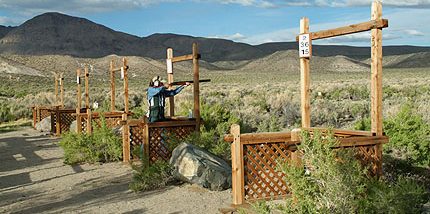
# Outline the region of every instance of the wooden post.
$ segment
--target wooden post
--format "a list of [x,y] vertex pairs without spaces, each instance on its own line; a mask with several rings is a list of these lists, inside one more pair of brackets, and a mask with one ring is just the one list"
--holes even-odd
[[193,43],[192,47],[193,61],[193,71],[194,75],[193,79],[194,83],[193,84],[194,104],[194,116],[196,119],[196,132],[199,133],[200,131],[200,124],[201,120],[200,115],[200,107],[199,88],[199,60],[198,47],[197,43]]
[[[371,97],[371,131],[378,136],[382,136],[383,134],[382,96],[382,33],[382,29],[372,29],[371,32]],[[378,1],[374,1],[372,4],[371,20],[378,20],[382,18],[382,4]],[[382,172],[382,145],[378,143],[376,150],[377,155],[378,159],[378,167],[377,172],[380,176]]]
[[90,108],[89,99],[89,71],[87,66],[85,66],[85,105],[88,110]]
[[61,73],[60,76],[60,101],[61,103],[60,104],[63,109],[64,107],[64,80],[63,73]]
[[131,157],[130,156],[130,146],[129,129],[130,128],[129,125],[127,123],[128,116],[125,112],[123,115],[122,113],[122,121],[123,121],[127,122],[123,125],[122,135],[123,141],[123,162],[126,163],[130,162]]
[[231,145],[232,159],[232,191],[233,205],[240,205],[244,203],[244,199],[245,195],[244,190],[244,174],[243,149],[243,145],[240,139],[240,126],[236,124],[231,126],[231,133],[235,139]]
[[58,105],[59,101],[58,90],[58,74],[54,74],[55,86],[55,105]]
[[77,69],[77,109],[80,111],[76,113],[80,113],[81,105],[81,79],[80,81],[81,70],[79,69]]
[[82,130],[82,123],[80,114],[81,106],[81,95],[80,78],[80,69],[77,69],[77,103],[76,111],[77,127],[77,133],[80,134],[81,134]]
[[124,111],[127,115],[129,111],[129,101],[128,80],[128,76],[127,72],[128,68],[127,63],[127,59],[125,58],[123,58],[123,67],[120,69],[122,69],[124,73],[123,74],[124,80],[123,78],[124,84]]
[[92,113],[90,108],[88,108],[87,111],[87,126],[86,124],[87,132],[88,134],[92,134]]
[[35,105],[32,109],[33,117],[33,127],[36,128],[37,118],[37,109],[36,111],[37,107]]
[[115,83],[114,68],[114,64],[113,60],[111,60],[110,65],[110,69],[111,85],[111,112],[114,112],[115,110]]
[[[301,107],[302,123],[302,127],[305,128],[310,128],[310,121],[311,117],[310,116],[310,59],[308,58],[300,58],[300,64],[301,86]],[[305,17],[301,19],[300,24],[300,34],[304,34],[309,33],[309,19]]]
[[[291,159],[292,163],[296,165],[297,166],[301,165],[301,156],[298,151],[295,151],[291,153]],[[291,133],[291,141],[300,141],[301,139],[300,140],[301,129],[293,129]]]
[[144,138],[143,142],[144,146],[144,158],[143,156],[145,166],[147,167],[149,166],[150,158],[150,150],[149,152],[150,146],[150,139],[149,126],[147,122],[145,122],[143,133]]
[[[173,68],[173,64],[172,60],[173,56],[173,50],[172,48],[168,48],[167,51],[167,62],[166,60],[167,65],[167,69],[168,83],[171,84],[173,81],[174,83]],[[169,116],[172,117],[175,115],[175,111],[174,96],[170,96],[172,97],[169,97]],[[169,89],[172,89],[173,87],[172,85],[169,85]],[[169,70],[169,66],[171,66],[171,73]]]
[[55,122],[56,128],[56,136],[60,136],[61,134],[61,119],[60,115],[59,106],[55,106],[55,112],[56,118]]

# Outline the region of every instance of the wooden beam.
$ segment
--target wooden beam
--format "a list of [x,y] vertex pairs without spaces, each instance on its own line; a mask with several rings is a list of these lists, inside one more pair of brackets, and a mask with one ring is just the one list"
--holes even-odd
[[371,132],[367,131],[363,131],[347,130],[335,129],[319,128],[314,127],[310,128],[304,128],[304,130],[311,131],[319,131],[325,133],[323,132],[333,131],[333,133],[338,134],[350,135],[357,136],[373,136],[373,134]]
[[123,65],[124,79],[123,78],[124,84],[124,113],[126,113],[126,115],[129,111],[129,92],[128,75],[128,71],[127,60],[128,59],[124,58],[121,60],[123,61]]
[[56,120],[55,122],[56,128],[55,126],[56,132],[56,136],[60,136],[61,134],[61,121],[62,123],[59,109],[59,106],[56,106],[55,109]]
[[110,70],[111,86],[111,112],[114,112],[115,110],[115,79],[114,72],[115,74],[114,67],[114,63],[113,58],[110,63]]
[[65,105],[64,104],[64,80],[63,73],[61,73],[60,76],[60,98],[61,106],[63,109]]
[[89,107],[87,110],[87,124],[86,126],[87,130],[87,134],[92,134],[92,117],[91,110]]
[[189,55],[178,56],[176,57],[172,57],[172,63],[174,63],[184,61],[192,60],[194,59],[194,55],[193,54],[189,54]]
[[[311,120],[310,111],[310,59],[308,58],[300,58],[300,64],[301,86],[301,106],[302,124],[302,128],[309,128],[310,126],[310,118]],[[309,33],[309,19],[305,17],[301,19],[300,24],[300,34],[304,34]]]
[[80,69],[77,69],[77,111],[78,109],[80,114],[81,104],[81,83],[80,79],[81,71]]
[[90,108],[89,99],[89,71],[87,66],[85,66],[85,75],[84,73],[85,77],[84,76],[85,80],[85,105],[87,109]]
[[148,123],[148,125],[150,128],[161,127],[169,127],[186,126],[194,126],[196,125],[196,121],[194,120],[182,120],[180,121],[166,121],[158,122]]
[[59,101],[58,90],[58,74],[54,74],[55,88],[55,105],[58,105]]
[[[264,133],[254,133],[242,134],[241,137],[241,142],[250,142],[252,141],[257,143],[268,142],[282,142],[291,141],[291,132],[268,132]],[[231,134],[224,136],[224,141],[229,142],[233,142],[235,137]]]
[[364,146],[371,145],[388,143],[389,140],[388,137],[384,136],[375,136],[373,137],[360,137],[342,138],[338,139],[340,143],[340,145],[338,146],[336,146],[336,148],[341,147],[349,147]]
[[243,150],[243,146],[241,143],[240,125],[235,124],[231,126],[231,133],[235,139],[231,145],[232,159],[232,193],[233,205],[239,205],[244,203],[244,195],[245,197],[244,188],[244,171]]
[[[131,157],[130,156],[130,148],[129,125],[124,123],[122,132],[123,146],[123,162],[126,163],[130,162]],[[123,114],[122,117],[122,121],[126,121],[128,120],[128,116],[127,114]]]
[[[310,33],[311,40],[315,40],[328,38],[345,35],[351,34],[368,31],[374,29],[378,29],[387,28],[388,26],[388,20],[379,18],[380,19],[373,20],[366,22],[351,25],[343,27],[315,32]],[[298,41],[300,37],[296,36],[296,41]]]
[[[174,96],[170,96],[172,97],[169,97],[169,116],[172,117],[175,115],[175,111]],[[169,89],[170,89],[174,88],[172,87],[173,85],[172,84],[174,80],[173,71],[173,65],[172,66],[171,64],[172,68],[172,73],[168,73],[170,72],[167,70],[167,74],[168,78]],[[172,48],[168,48],[167,51],[167,57],[168,61],[171,60],[173,64],[173,50]]]
[[[378,136],[383,136],[383,116],[382,107],[383,105],[382,100],[383,100],[382,93],[383,95],[382,86],[382,55],[383,57],[382,48],[382,29],[379,28],[371,30],[371,131]],[[377,20],[381,19],[382,15],[382,4],[378,1],[374,1],[372,4],[371,20]],[[376,150],[376,156],[378,157],[377,172],[378,176],[382,175],[382,145],[377,145]]]
[[201,121],[200,114],[200,98],[199,79],[199,58],[198,47],[197,43],[193,43],[192,47],[193,65],[193,71],[194,75],[193,77],[194,85],[193,83],[194,103],[194,116],[196,119],[196,132],[199,133],[200,131],[200,125]]

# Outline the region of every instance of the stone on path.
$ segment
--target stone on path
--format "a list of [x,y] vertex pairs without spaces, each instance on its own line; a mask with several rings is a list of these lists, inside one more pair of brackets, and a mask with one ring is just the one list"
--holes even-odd
[[190,144],[183,143],[174,149],[169,163],[174,167],[173,174],[175,178],[187,182],[193,183],[209,189],[218,191],[227,189],[231,187],[231,168],[229,164],[222,159],[200,148]]

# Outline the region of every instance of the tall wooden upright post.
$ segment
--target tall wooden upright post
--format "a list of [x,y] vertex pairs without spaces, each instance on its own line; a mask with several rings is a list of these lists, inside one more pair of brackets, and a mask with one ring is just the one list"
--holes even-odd
[[60,76],[60,82],[59,80],[60,88],[60,97],[61,107],[64,108],[64,80],[63,73],[61,73]]
[[[123,64],[121,68],[121,71],[124,83],[124,111],[122,115],[122,120],[127,122],[128,118],[129,109],[128,94],[129,96],[128,87],[128,69],[127,62],[126,58],[122,58]],[[123,139],[123,162],[129,162],[130,160],[130,150],[129,131],[129,127],[127,124],[123,126],[123,133],[122,131]]]
[[55,86],[55,105],[58,105],[59,101],[58,90],[58,74],[54,74]]
[[115,83],[114,68],[114,64],[113,60],[111,60],[110,65],[110,69],[111,85],[111,112],[114,112],[115,110]]
[[82,130],[82,124],[80,115],[81,105],[81,86],[80,73],[81,73],[80,69],[77,69],[77,103],[76,111],[77,125],[77,133],[80,134]]
[[121,68],[121,72],[123,72],[124,90],[124,113],[128,114],[129,112],[129,102],[128,79],[128,72],[127,59],[125,58],[122,59],[123,63],[123,67]]
[[[382,54],[382,28],[377,28],[371,30],[371,91],[371,131],[378,136],[382,136],[383,132],[382,97]],[[382,19],[382,5],[380,1],[374,1],[372,4],[371,20],[378,20]],[[382,163],[382,145],[379,143],[376,149],[377,156],[379,157],[377,174],[381,175]]]
[[192,47],[193,61],[193,71],[194,75],[193,79],[193,83],[194,103],[194,116],[196,119],[196,130],[199,134],[200,130],[200,125],[201,121],[200,114],[200,107],[199,88],[199,60],[198,47],[197,43],[193,43]]
[[231,145],[232,161],[232,189],[233,205],[239,205],[243,204],[245,199],[244,188],[244,173],[243,150],[243,145],[240,138],[241,134],[240,133],[240,126],[236,124],[231,126],[231,133],[234,139]]
[[[308,58],[300,58],[300,64],[301,86],[301,107],[302,123],[302,127],[305,128],[310,128],[310,118],[311,120],[310,111],[310,59]],[[309,33],[309,19],[305,17],[300,20],[300,34],[305,34]]]
[[89,99],[89,73],[88,66],[85,66],[85,103],[86,109],[89,109],[90,108]]
[[[167,51],[167,58],[166,62],[167,66],[167,72],[169,87],[169,89],[172,89],[173,87],[174,86],[170,85],[174,80],[173,71],[173,64],[172,60],[173,56],[173,50],[172,48],[168,48]],[[172,117],[175,115],[175,111],[174,96],[170,96],[172,97],[169,97],[169,116]]]

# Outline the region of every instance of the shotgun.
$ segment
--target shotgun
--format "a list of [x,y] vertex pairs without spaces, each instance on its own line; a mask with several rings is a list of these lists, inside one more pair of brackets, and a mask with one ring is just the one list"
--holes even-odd
[[[189,82],[191,84],[195,82],[191,80],[191,81],[178,81],[170,83],[170,85],[184,85],[187,83],[185,82]],[[200,82],[211,82],[211,79],[202,79],[200,80],[198,81]]]

